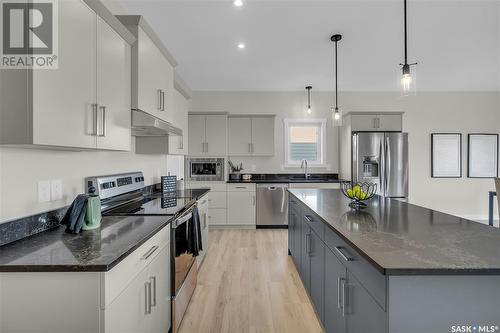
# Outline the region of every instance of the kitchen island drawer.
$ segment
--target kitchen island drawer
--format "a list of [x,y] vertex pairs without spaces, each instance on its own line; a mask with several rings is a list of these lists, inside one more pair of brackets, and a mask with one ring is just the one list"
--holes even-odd
[[307,208],[302,209],[302,218],[304,222],[308,224],[311,228],[319,237],[323,242],[324,237],[325,227],[325,226],[324,222],[319,219],[314,213]]
[[386,310],[386,293],[387,289],[386,284],[386,277],[349,245],[334,231],[329,227],[325,225],[325,230],[324,239],[325,243],[346,267],[359,281],[368,292],[375,300],[382,309]]

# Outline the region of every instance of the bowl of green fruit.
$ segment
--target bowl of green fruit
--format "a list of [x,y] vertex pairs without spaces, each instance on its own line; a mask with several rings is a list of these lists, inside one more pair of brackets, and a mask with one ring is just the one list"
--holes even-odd
[[341,186],[342,193],[348,198],[351,199],[350,207],[356,209],[361,209],[367,207],[367,205],[364,201],[371,199],[375,194],[377,190],[377,184],[364,182],[363,183],[343,182],[342,181]]

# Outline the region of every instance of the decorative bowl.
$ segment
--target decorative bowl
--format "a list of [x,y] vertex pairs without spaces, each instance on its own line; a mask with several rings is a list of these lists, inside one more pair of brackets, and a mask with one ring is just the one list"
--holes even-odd
[[360,183],[346,182],[341,182],[341,190],[344,195],[351,200],[350,207],[356,209],[361,209],[367,207],[367,205],[364,201],[371,199],[375,194],[377,190],[377,184],[364,182]]

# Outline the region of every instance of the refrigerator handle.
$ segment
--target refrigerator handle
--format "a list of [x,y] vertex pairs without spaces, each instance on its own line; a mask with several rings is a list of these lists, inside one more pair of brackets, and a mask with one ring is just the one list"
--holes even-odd
[[379,190],[382,195],[384,195],[384,191],[383,187],[382,176],[383,172],[385,175],[385,165],[382,164],[383,159],[382,152],[382,147],[383,143],[384,142],[380,141],[379,148],[379,155],[378,153],[379,159],[379,173],[378,171],[379,176],[379,180],[380,188]]
[[390,183],[389,185],[390,177],[390,163],[391,165],[390,156],[390,146],[389,137],[386,137],[385,154],[385,185],[386,193]]

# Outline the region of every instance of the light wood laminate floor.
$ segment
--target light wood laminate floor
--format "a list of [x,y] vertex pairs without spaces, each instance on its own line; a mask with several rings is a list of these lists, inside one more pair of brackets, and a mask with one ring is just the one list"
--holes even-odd
[[208,332],[229,332],[233,333],[258,332],[322,332],[322,329],[290,256],[287,255],[287,230],[211,230],[209,235],[210,241],[210,248],[198,276],[198,284],[182,323],[179,333]]

